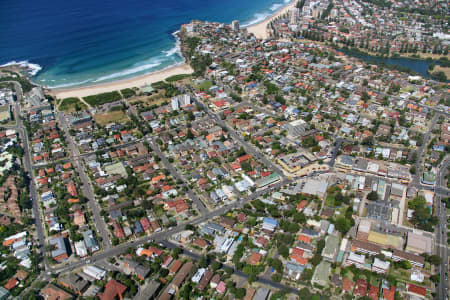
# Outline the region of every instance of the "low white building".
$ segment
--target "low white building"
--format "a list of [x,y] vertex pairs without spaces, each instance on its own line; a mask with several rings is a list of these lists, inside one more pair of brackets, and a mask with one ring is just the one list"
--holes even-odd
[[350,266],[350,265],[354,265],[359,268],[364,268],[365,264],[365,257],[364,255],[360,255],[353,252],[352,253],[351,251],[346,260],[345,265]]
[[83,268],[83,272],[87,275],[97,280],[102,280],[106,275],[106,271],[97,267],[93,266],[87,266]]
[[192,278],[191,280],[195,283],[199,283],[199,282],[203,276],[205,274],[206,270],[205,268],[200,268],[197,272]]
[[375,257],[374,262],[372,265],[372,271],[374,272],[381,273],[385,273],[389,270],[390,262],[386,261],[383,261]]
[[78,256],[82,258],[82,257],[86,257],[88,254],[88,253],[87,249],[83,240],[79,241],[74,243],[75,251]]

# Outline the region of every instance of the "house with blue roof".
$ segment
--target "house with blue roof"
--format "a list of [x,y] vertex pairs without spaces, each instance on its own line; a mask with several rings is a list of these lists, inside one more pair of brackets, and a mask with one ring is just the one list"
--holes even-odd
[[269,217],[265,217],[263,221],[263,223],[262,227],[264,230],[268,230],[272,232],[275,230],[278,225],[278,221],[274,219]]
[[138,219],[135,224],[135,231],[136,233],[140,233],[144,232],[143,228],[140,222],[139,221]]

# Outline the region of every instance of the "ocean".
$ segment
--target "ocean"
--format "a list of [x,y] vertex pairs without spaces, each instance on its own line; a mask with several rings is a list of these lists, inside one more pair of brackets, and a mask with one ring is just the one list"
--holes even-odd
[[177,48],[177,42],[174,34],[182,24],[195,20],[213,21],[229,23],[233,20],[239,20],[243,26],[259,22],[289,2],[289,0],[229,0],[225,1],[211,0],[96,0],[63,1],[59,0],[37,0],[31,1],[16,0],[3,2],[0,14],[0,35],[2,43],[0,50],[0,65],[14,62],[29,65],[34,71],[33,81],[48,87],[68,87],[83,86],[129,78],[157,71],[184,62]]

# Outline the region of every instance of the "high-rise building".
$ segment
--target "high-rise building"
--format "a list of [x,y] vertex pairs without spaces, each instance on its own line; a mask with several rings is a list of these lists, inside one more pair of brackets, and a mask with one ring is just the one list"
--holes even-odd
[[190,104],[191,104],[191,99],[190,95],[186,94],[184,94],[182,95],[176,96],[171,99],[171,105],[173,110],[177,110],[181,107],[184,107]]
[[173,110],[178,110],[179,108],[179,103],[177,97],[173,97],[171,100],[171,105]]
[[296,24],[298,20],[299,15],[299,11],[298,8],[294,8],[296,7],[289,9],[290,24]]
[[187,105],[191,104],[191,99],[190,95],[186,94],[178,96],[179,98],[179,104],[182,108],[183,107]]
[[238,20],[234,20],[234,22],[233,20],[231,25],[233,26],[231,26],[234,31],[239,31],[240,29],[240,24]]

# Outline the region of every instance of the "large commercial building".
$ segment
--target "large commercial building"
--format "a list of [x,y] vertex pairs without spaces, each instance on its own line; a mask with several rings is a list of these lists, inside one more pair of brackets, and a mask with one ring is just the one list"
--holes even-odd
[[331,263],[326,261],[322,261],[319,265],[317,265],[316,269],[313,275],[311,282],[313,284],[315,283],[322,286],[326,286],[328,284],[329,280],[329,275],[331,268]]
[[417,234],[413,232],[409,232],[407,238],[407,242],[405,250],[409,252],[412,252],[418,254],[424,254],[422,253],[432,254],[432,247],[433,241],[431,237],[425,236],[421,234]]

